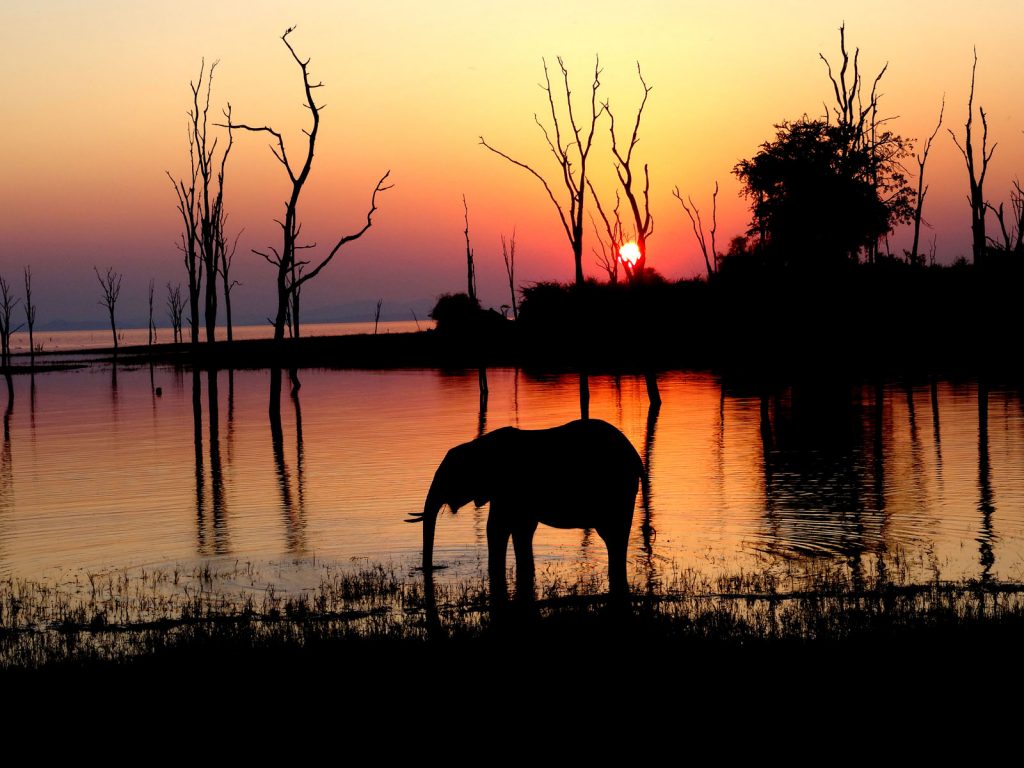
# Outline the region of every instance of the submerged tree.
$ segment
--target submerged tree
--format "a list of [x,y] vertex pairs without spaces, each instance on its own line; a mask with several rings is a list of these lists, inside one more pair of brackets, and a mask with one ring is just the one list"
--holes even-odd
[[589,122],[578,123],[573,108],[567,68],[560,56],[557,60],[562,76],[566,108],[564,117],[560,117],[547,63],[542,58],[545,82],[542,87],[546,93],[551,117],[551,128],[546,127],[535,113],[534,119],[558,165],[567,200],[561,203],[545,177],[531,166],[515,159],[492,146],[481,135],[479,143],[489,150],[528,172],[540,181],[557,212],[573,253],[576,285],[582,285],[584,281],[582,265],[584,208],[587,185],[587,166],[598,119],[607,106],[598,104],[597,95],[600,84],[599,60],[595,59],[595,65],[591,89]]
[[274,321],[274,340],[283,340],[288,315],[291,311],[294,335],[298,336],[298,302],[292,303],[305,283],[314,278],[330,263],[343,246],[358,239],[372,227],[378,194],[392,187],[386,183],[391,171],[387,171],[373,188],[365,225],[353,233],[340,237],[325,255],[316,260],[298,260],[297,251],[306,248],[313,249],[315,245],[304,246],[299,244],[301,226],[298,221],[298,205],[300,196],[311,170],[319,128],[322,105],[317,104],[312,91],[323,86],[322,82],[312,83],[308,67],[310,59],[301,60],[288,39],[295,27],[291,27],[280,37],[292,58],[301,70],[306,108],[310,111],[312,124],[309,130],[304,130],[306,137],[305,155],[300,165],[294,165],[287,152],[283,135],[270,126],[256,126],[228,121],[228,127],[254,132],[268,133],[275,141],[270,146],[271,152],[284,169],[291,184],[291,192],[286,202],[283,221],[279,221],[283,238],[280,249],[271,246],[265,251],[254,251],[276,268],[276,278],[278,305]]
[[168,282],[167,287],[168,293],[167,304],[169,315],[172,325],[172,332],[174,339],[174,343],[180,343],[182,340],[182,322],[184,303],[180,284],[173,287]]
[[515,274],[516,236],[515,228],[507,241],[504,234],[501,235],[501,242],[502,252],[505,268],[510,290],[511,308],[514,320],[518,320],[518,304],[516,295]]
[[217,276],[220,272],[225,242],[223,227],[226,220],[223,205],[225,166],[232,147],[231,108],[229,103],[223,114],[227,117],[228,141],[218,164],[216,158],[218,139],[208,136],[208,122],[213,76],[218,62],[213,62],[207,74],[204,60],[197,80],[190,83],[192,106],[189,111],[188,137],[190,169],[189,178],[176,180],[167,172],[176,192],[183,228],[179,248],[184,254],[187,273],[193,344],[199,341],[199,309],[204,270],[206,277],[204,307],[207,341],[214,342],[217,310]]
[[34,366],[34,361],[35,349],[33,332],[36,318],[36,307],[32,300],[32,272],[30,266],[24,266],[24,273],[25,295],[25,306],[26,318],[29,336],[30,358],[30,365]]
[[119,297],[123,276],[109,267],[103,276],[94,265],[94,271],[101,287],[102,297],[98,303],[107,309],[111,326],[115,353],[116,357],[118,345],[115,317],[116,303]]
[[6,372],[10,364],[11,351],[10,340],[12,334],[22,326],[13,327],[12,313],[20,300],[14,296],[10,285],[4,277],[0,274],[0,363],[4,368]]

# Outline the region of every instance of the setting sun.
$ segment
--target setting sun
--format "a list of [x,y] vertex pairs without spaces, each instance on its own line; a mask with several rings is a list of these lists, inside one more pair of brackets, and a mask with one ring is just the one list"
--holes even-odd
[[631,268],[635,267],[641,255],[638,245],[633,242],[627,242],[620,247],[619,254],[620,260]]

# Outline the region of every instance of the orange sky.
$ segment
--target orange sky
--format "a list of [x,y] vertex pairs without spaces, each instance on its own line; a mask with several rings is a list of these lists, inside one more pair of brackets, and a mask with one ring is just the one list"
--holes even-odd
[[[514,9],[468,2],[294,3],[206,3],[24,2],[4,3],[2,61],[6,172],[0,190],[0,273],[19,286],[22,265],[33,265],[39,325],[58,319],[103,322],[92,265],[123,270],[122,323],[143,319],[147,282],[183,281],[174,198],[164,171],[185,172],[187,89],[203,58],[220,60],[212,99],[218,108],[231,99],[237,119],[276,126],[296,149],[304,119],[299,71],[278,38],[287,26],[298,25],[290,39],[325,87],[318,92],[325,108],[316,162],[299,210],[305,237],[323,244],[360,225],[374,181],[389,168],[396,187],[381,198],[376,226],[304,292],[305,311],[342,315],[345,305],[364,300],[368,319],[379,296],[390,314],[423,313],[439,292],[464,289],[461,194],[467,195],[481,293],[485,305],[506,303],[499,235],[518,229],[520,282],[572,279],[572,257],[552,206],[535,180],[478,146],[478,135],[513,155],[551,171],[532,114],[545,108],[540,57],[564,56],[577,94],[586,94],[595,52],[602,56],[602,93],[625,119],[641,97],[634,64],[639,60],[652,90],[636,158],[650,163],[655,234],[649,244],[648,263],[671,278],[699,274],[703,264],[682,211],[670,193],[676,184],[706,207],[716,178],[719,182],[719,242],[743,231],[750,215],[731,170],[738,160],[752,156],[779,120],[819,115],[832,94],[818,53],[838,55],[838,25],[845,20],[850,45],[861,47],[863,70],[872,75],[888,60],[882,105],[900,134],[921,139],[931,132],[943,94],[947,97],[946,121],[927,168],[931,189],[926,210],[941,262],[969,252],[966,171],[945,127],[963,132],[973,44],[979,49],[976,101],[987,109],[991,138],[999,143],[985,187],[992,202],[1006,200],[1011,180],[1024,168],[1024,140],[1017,39],[1024,24],[1024,6],[1016,2],[862,4],[837,11],[813,2],[723,2],[712,8],[660,2],[518,3]],[[259,322],[272,308],[272,270],[249,250],[277,242],[272,218],[280,214],[288,182],[260,136],[240,134],[228,173],[229,229],[244,229],[237,264],[236,316]],[[591,159],[598,183],[612,195],[606,123]],[[909,233],[898,230],[891,242],[894,253],[909,247]],[[598,274],[591,257],[584,269]]]

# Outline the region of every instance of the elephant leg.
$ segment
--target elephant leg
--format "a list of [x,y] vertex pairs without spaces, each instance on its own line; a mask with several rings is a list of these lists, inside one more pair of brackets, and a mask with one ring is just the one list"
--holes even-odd
[[534,596],[534,585],[535,567],[532,542],[537,526],[536,522],[524,525],[513,530],[512,536],[516,559],[516,576],[517,598],[524,600],[532,600]]
[[628,594],[627,563],[627,554],[629,530],[599,528],[598,533],[606,545],[608,553],[609,581],[609,587],[611,594],[622,595]]
[[506,556],[508,544],[511,533],[508,527],[501,520],[496,520],[492,510],[491,515],[488,520],[486,529],[488,545],[488,567],[492,596],[496,599],[503,600],[507,599],[506,562]]

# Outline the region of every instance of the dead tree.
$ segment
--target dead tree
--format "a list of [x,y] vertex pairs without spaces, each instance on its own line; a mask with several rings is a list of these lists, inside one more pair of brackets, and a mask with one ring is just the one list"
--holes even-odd
[[944,95],[940,109],[940,114],[935,129],[926,142],[923,153],[915,155],[919,169],[918,178],[918,184],[914,216],[914,234],[912,248],[909,254],[910,263],[918,264],[923,263],[923,257],[918,250],[920,229],[924,202],[928,191],[928,186],[924,184],[925,167],[933,141],[943,122],[945,98]]
[[233,342],[233,329],[231,303],[231,293],[234,288],[241,285],[240,281],[234,280],[230,277],[230,272],[240,236],[244,230],[240,231],[236,236],[230,248],[227,247],[224,235],[224,225],[226,218],[222,213],[222,219],[219,228],[218,237],[219,267],[218,272],[221,277],[224,293],[225,316],[227,340]]
[[374,335],[376,335],[380,318],[383,300],[382,298],[379,298],[376,305],[375,317],[374,326]]
[[[693,232],[704,258],[709,280],[718,272],[719,264],[719,257],[716,245],[717,217],[717,196],[720,188],[716,179],[712,200],[712,222],[710,230],[706,235],[698,206],[693,202],[692,197],[688,197],[689,204],[683,198],[677,185],[673,191],[673,195],[680,203],[691,221]],[[710,234],[710,250],[708,239]]]
[[297,216],[299,198],[311,171],[322,106],[314,101],[313,90],[323,86],[322,82],[311,82],[308,66],[310,59],[302,60],[287,39],[295,27],[290,27],[281,37],[292,58],[301,70],[306,107],[310,112],[313,124],[306,134],[305,156],[300,166],[294,165],[288,155],[282,134],[268,126],[254,126],[229,121],[227,125],[232,128],[269,134],[274,140],[270,147],[272,153],[285,170],[291,184],[291,192],[286,202],[284,220],[278,222],[282,230],[283,240],[280,249],[271,246],[265,251],[253,251],[276,267],[278,306],[274,322],[274,339],[279,342],[284,338],[286,319],[292,301],[305,283],[314,278],[330,263],[343,246],[358,239],[371,228],[378,194],[392,187],[386,183],[391,171],[383,175],[373,189],[365,225],[353,233],[342,236],[324,256],[316,261],[312,268],[304,271],[300,269],[315,262],[297,260],[296,251],[302,248],[298,243],[301,228]]
[[148,288],[148,306],[149,310],[148,329],[148,346],[152,346],[156,339],[156,328],[153,317],[154,297],[155,288],[153,279],[151,279]]
[[204,270],[206,275],[204,307],[207,341],[215,341],[217,306],[217,281],[224,242],[222,227],[225,220],[223,201],[225,166],[233,144],[230,103],[224,113],[227,118],[228,143],[217,164],[216,159],[218,139],[208,136],[208,122],[213,76],[218,62],[213,63],[207,74],[203,60],[198,79],[190,84],[193,97],[189,116],[188,135],[190,170],[188,180],[180,179],[176,182],[168,173],[178,197],[178,210],[182,217],[183,231],[180,249],[184,253],[189,282],[189,298],[193,343],[199,343],[199,309]]
[[172,331],[174,343],[180,343],[182,340],[182,318],[184,306],[184,300],[181,293],[181,288],[180,284],[173,287],[168,282],[167,287],[168,293],[167,304],[168,310],[172,325]]
[[973,106],[977,57],[975,48],[972,69],[971,85],[968,103],[968,116],[965,126],[964,144],[962,146],[955,133],[950,128],[949,133],[965,161],[969,178],[969,202],[971,209],[972,250],[975,263],[984,258],[988,242],[986,235],[986,214],[988,207],[984,194],[984,182],[989,163],[995,151],[996,143],[989,149],[987,143],[987,118],[983,108],[979,106],[978,110],[983,128],[979,172],[975,157],[972,132],[973,120]]
[[615,159],[615,171],[632,214],[635,240],[640,256],[634,264],[622,262],[631,280],[642,279],[646,261],[646,242],[653,233],[654,223],[649,207],[649,168],[645,162],[643,169],[642,211],[634,186],[635,179],[631,164],[634,150],[639,140],[639,130],[643,113],[651,88],[644,79],[638,62],[637,70],[644,94],[637,112],[629,144],[624,154],[620,151],[615,128],[615,119],[608,100],[604,104],[604,110],[609,114],[612,146],[612,153]]
[[[591,90],[589,125],[577,123],[573,107],[567,69],[559,56],[557,61],[562,74],[567,118],[559,118],[547,63],[543,60],[545,83],[542,87],[547,95],[552,125],[550,131],[534,114],[534,119],[559,167],[561,179],[568,197],[567,204],[560,202],[546,179],[531,166],[515,159],[487,143],[481,135],[480,144],[515,165],[527,171],[541,182],[558,215],[573,252],[575,267],[575,281],[578,286],[584,283],[582,264],[584,211],[587,186],[587,164],[598,119],[607,106],[598,104],[597,95],[600,84],[599,60],[595,59],[594,75]],[[568,123],[568,130],[563,131],[563,119]]]
[[24,273],[25,295],[25,304],[26,318],[29,336],[30,360],[30,365],[34,367],[34,362],[35,348],[33,335],[36,316],[36,308],[32,301],[32,272],[30,266],[24,266]]
[[502,233],[501,237],[502,253],[510,289],[511,305],[514,320],[518,320],[518,314],[515,281],[515,262],[516,240],[515,228],[508,242]]
[[118,349],[118,341],[115,318],[115,307],[120,293],[122,281],[122,275],[108,267],[105,275],[101,275],[94,265],[94,271],[101,287],[102,297],[98,303],[107,309],[110,321],[114,345],[115,357]]
[[1010,193],[1011,215],[1011,223],[1007,226],[1004,204],[1000,203],[998,207],[988,206],[995,214],[1000,227],[1000,232],[1003,239],[1003,243],[996,243],[992,238],[988,239],[996,247],[1018,255],[1024,254],[1024,191],[1019,180],[1015,179]]
[[616,202],[610,218],[605,212],[598,196],[590,184],[592,194],[607,235],[607,241],[599,230],[592,214],[591,221],[600,249],[592,249],[595,254],[597,263],[607,274],[610,283],[614,285],[618,283],[618,268],[621,261],[620,250],[624,242],[623,226],[621,221],[620,210],[621,199],[617,189],[615,194]]
[[465,196],[463,194],[464,216],[465,226],[464,233],[466,248],[467,272],[467,293],[470,299],[471,304],[478,305],[478,300],[476,290],[476,280],[474,258],[474,254],[471,246],[469,234],[468,207]]
[[5,373],[9,370],[11,353],[10,339],[12,334],[23,326],[12,327],[12,314],[20,299],[14,297],[11,287],[4,277],[0,275],[0,363],[4,367]]

